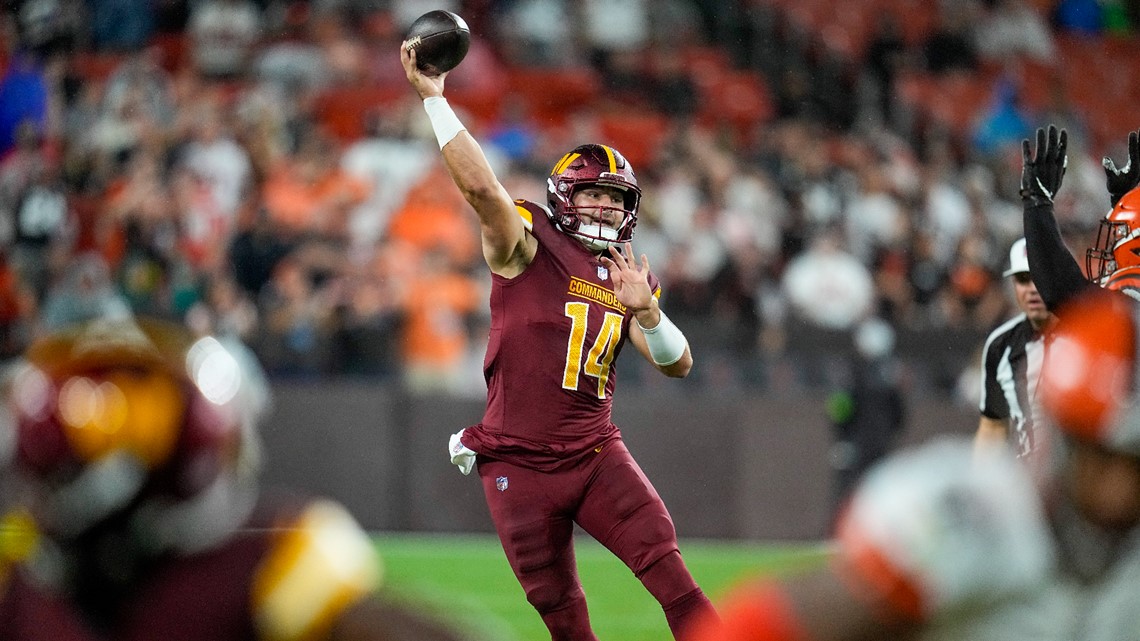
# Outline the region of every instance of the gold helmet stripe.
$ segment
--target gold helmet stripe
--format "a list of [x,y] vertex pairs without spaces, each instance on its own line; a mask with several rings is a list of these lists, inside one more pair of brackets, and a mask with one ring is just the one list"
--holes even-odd
[[605,151],[607,155],[609,167],[609,173],[616,174],[617,170],[615,154],[614,150],[610,147],[605,145],[600,145]]
[[567,167],[571,163],[582,155],[578,153],[567,153],[557,163],[552,171],[552,175],[561,174]]

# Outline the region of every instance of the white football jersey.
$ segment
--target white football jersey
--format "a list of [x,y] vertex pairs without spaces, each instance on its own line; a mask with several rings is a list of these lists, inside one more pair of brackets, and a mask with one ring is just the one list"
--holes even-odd
[[[930,623],[919,637],[924,641],[958,640],[985,641],[1140,641],[1140,543],[1134,535],[1127,550],[1093,580],[1081,581],[1065,572],[1057,541],[1045,516],[1040,496],[1025,465],[1000,450],[979,455],[968,440],[944,439],[913,450],[902,452],[872,470],[853,498],[840,532],[839,552],[869,585],[887,585],[912,597],[906,602]],[[876,563],[859,562],[870,553]]]

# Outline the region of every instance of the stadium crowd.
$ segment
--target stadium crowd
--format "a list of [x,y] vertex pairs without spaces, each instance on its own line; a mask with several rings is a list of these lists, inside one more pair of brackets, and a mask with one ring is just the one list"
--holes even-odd
[[[467,18],[473,32],[471,52],[449,79],[449,94],[512,193],[543,203],[548,160],[584,140],[608,142],[629,156],[648,195],[637,225],[637,244],[660,273],[671,315],[710,365],[695,379],[748,386],[825,385],[831,369],[804,365],[846,350],[851,332],[869,319],[886,321],[907,344],[949,352],[948,360],[910,358],[911,384],[953,394],[957,370],[975,361],[982,337],[1014,311],[1001,274],[1010,244],[1022,235],[1018,182],[1021,142],[1042,122],[1057,122],[1071,133],[1069,178],[1056,213],[1072,247],[1081,248],[1105,210],[1100,162],[1136,123],[1111,130],[1066,80],[1074,55],[1081,54],[1083,76],[1098,78],[1118,43],[1132,43],[1136,3],[1006,0],[938,2],[917,13],[907,0],[849,3],[828,14],[825,2],[614,0],[312,0],[23,0],[4,4],[0,32],[0,355],[12,356],[59,319],[129,310],[185,321],[195,332],[234,336],[250,344],[272,376],[357,375],[400,380],[412,390],[481,394],[480,359],[489,321],[477,230],[459,192],[450,186],[415,97],[409,96],[395,51],[409,22],[427,9],[448,8]],[[1115,80],[1114,96],[1133,91]]]

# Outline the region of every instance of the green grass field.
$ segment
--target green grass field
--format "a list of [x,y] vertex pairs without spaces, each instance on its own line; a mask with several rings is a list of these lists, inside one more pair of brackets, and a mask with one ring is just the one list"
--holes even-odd
[[[531,608],[509,568],[497,539],[489,535],[426,535],[380,534],[374,538],[385,564],[385,596],[416,603],[450,621],[488,641],[539,641],[550,638],[536,612]],[[595,631],[602,641],[665,641],[671,638],[659,606],[621,562],[586,535],[576,539],[576,553]],[[681,552],[699,584],[716,601],[729,586],[748,576],[792,572],[819,564],[827,555],[822,545],[802,544],[773,545],[689,540],[681,542]]]

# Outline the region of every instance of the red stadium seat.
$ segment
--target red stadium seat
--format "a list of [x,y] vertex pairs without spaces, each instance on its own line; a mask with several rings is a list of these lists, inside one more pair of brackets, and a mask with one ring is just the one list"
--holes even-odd
[[316,111],[319,119],[329,132],[343,142],[358,139],[365,134],[365,117],[373,108],[393,102],[408,93],[407,87],[397,86],[381,86],[358,87],[334,87],[325,91],[317,98]]
[[739,140],[747,138],[756,125],[769,121],[773,116],[775,111],[768,87],[763,76],[756,72],[746,71],[730,71],[712,83],[706,83],[701,86],[703,108],[698,117],[703,123],[728,125]]
[[650,111],[632,112],[609,112],[601,114],[598,122],[603,142],[615,148],[628,158],[636,170],[652,162],[669,133],[672,123],[667,116]]
[[539,123],[564,123],[571,111],[594,101],[601,95],[601,82],[594,71],[586,67],[558,68],[536,67],[514,67],[507,71],[507,89],[513,96],[526,102],[530,117]]
[[85,52],[81,55],[75,55],[71,58],[74,65],[74,69],[78,76],[87,81],[100,81],[108,79],[121,63],[128,58],[128,54],[113,52]]

